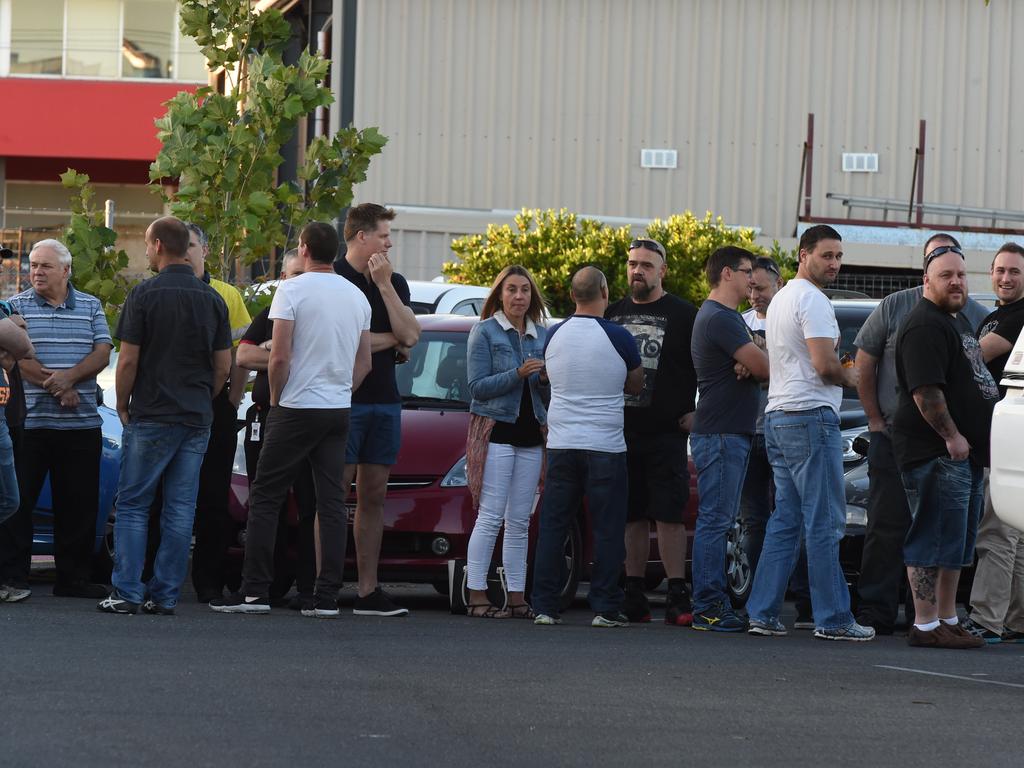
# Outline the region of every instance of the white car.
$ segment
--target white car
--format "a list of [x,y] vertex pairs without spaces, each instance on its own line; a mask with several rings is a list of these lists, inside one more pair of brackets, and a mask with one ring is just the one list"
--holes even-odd
[[1024,361],[1024,332],[1018,339],[1004,368],[1001,385],[1007,387],[1007,394],[995,407],[992,421],[990,489],[994,511],[1003,522],[1017,529],[1024,529]]
[[453,314],[471,316],[478,316],[491,289],[485,287],[435,281],[409,281],[412,310],[418,315],[429,314]]

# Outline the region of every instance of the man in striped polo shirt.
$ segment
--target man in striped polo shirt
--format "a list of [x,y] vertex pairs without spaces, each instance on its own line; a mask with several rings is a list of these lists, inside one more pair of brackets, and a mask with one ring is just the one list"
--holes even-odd
[[[37,357],[19,362],[25,388],[26,414],[22,462],[19,468],[21,504],[16,516],[31,516],[47,473],[50,477],[54,519],[54,545],[57,579],[53,592],[55,596],[93,598],[105,597],[105,587],[89,583],[98,509],[101,447],[101,419],[97,410],[96,375],[107,366],[113,342],[100,300],[75,288],[70,282],[72,254],[56,239],[37,242],[29,255],[31,288],[11,298],[11,305],[24,317]],[[16,526],[23,534],[10,546],[6,536],[0,554],[5,574],[16,581],[27,582],[31,555],[31,526]]]

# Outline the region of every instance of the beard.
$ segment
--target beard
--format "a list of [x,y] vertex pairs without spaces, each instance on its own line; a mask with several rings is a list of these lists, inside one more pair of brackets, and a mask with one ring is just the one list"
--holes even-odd
[[947,292],[938,297],[935,303],[946,312],[951,314],[956,313],[963,309],[967,302],[967,296],[966,292],[952,294]]
[[635,300],[645,301],[650,297],[654,289],[652,286],[641,280],[635,280],[630,283],[630,289],[632,298]]

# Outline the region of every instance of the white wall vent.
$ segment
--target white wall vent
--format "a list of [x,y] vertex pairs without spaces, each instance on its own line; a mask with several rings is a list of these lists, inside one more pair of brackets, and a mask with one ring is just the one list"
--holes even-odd
[[878,157],[877,153],[842,153],[842,168],[843,172],[878,172]]
[[673,149],[641,149],[641,168],[673,169],[677,168],[677,151]]

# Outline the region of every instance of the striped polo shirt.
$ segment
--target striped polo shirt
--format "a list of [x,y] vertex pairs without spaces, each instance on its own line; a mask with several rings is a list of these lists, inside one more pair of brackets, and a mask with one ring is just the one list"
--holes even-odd
[[[95,343],[111,344],[112,340],[101,302],[96,297],[77,290],[69,283],[68,294],[64,302],[56,306],[51,305],[32,288],[12,297],[10,302],[25,319],[29,336],[35,348],[36,357],[43,367],[55,370],[71,368],[93,351]],[[102,422],[97,410],[96,383],[95,377],[77,382],[76,387],[81,404],[74,408],[63,408],[57,399],[40,386],[24,380],[26,407],[25,429],[82,429],[99,427]]]

